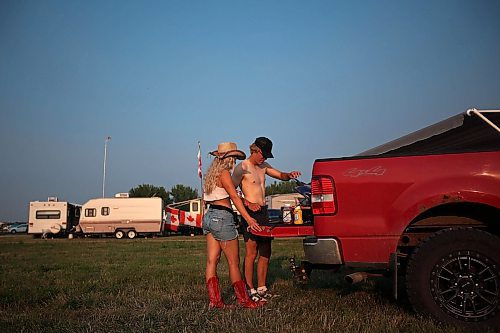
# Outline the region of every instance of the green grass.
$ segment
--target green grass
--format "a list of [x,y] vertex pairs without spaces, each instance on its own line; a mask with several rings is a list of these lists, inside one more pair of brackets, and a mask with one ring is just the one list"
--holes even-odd
[[[189,237],[169,237],[150,239],[118,240],[110,238],[35,240],[26,235],[8,236],[0,236],[0,332],[244,332],[438,332],[466,332],[457,328],[416,316],[405,302],[392,300],[390,285],[383,279],[375,279],[359,285],[349,286],[342,280],[345,272],[313,271],[311,282],[307,288],[300,288],[294,285],[288,267],[288,258],[295,255],[298,263],[303,256],[301,239],[275,240],[269,273],[269,281],[273,291],[281,296],[271,300],[265,307],[255,310],[237,308],[226,310],[209,310],[204,281],[205,255],[205,240],[203,236]],[[228,303],[235,302],[229,280],[227,267],[223,259],[218,269],[224,300]]]

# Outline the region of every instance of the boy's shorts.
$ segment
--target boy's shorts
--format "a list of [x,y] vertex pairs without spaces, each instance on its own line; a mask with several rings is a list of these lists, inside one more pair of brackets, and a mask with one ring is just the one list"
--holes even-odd
[[[275,238],[272,237],[267,237],[259,236],[255,235],[248,230],[248,223],[243,217],[241,220],[241,232],[243,235],[245,242],[249,239],[258,242],[269,242]],[[251,210],[246,206],[245,207],[250,216],[256,220],[259,225],[264,226],[269,224],[269,219],[267,210],[267,206],[261,206],[261,209],[255,212]]]

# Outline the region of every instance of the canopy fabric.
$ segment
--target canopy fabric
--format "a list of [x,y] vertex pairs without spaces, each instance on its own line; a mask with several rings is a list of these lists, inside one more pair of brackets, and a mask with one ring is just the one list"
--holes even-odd
[[[400,156],[413,155],[436,154],[500,150],[500,134],[498,131],[476,115],[472,114],[470,116],[465,113],[461,113],[445,120],[407,135],[400,138],[358,154],[355,156]],[[483,114],[497,126],[500,126],[500,112]]]

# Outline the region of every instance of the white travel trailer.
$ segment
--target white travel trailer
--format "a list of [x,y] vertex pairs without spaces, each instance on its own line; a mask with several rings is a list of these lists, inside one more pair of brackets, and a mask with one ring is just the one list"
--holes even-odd
[[36,237],[52,235],[55,236],[65,236],[71,231],[74,226],[78,225],[80,216],[80,212],[81,206],[77,204],[73,204],[68,202],[59,202],[56,197],[49,197],[47,201],[34,201],[30,202],[28,228],[28,234],[32,234]]
[[92,199],[83,205],[82,212],[78,229],[84,234],[98,234],[102,235],[106,234],[113,235],[117,238],[120,239],[126,236],[131,239],[136,237],[139,234],[155,234],[163,232],[163,203],[162,199],[158,197],[150,198],[129,198],[127,195],[119,194],[114,198],[102,198]]
[[266,205],[267,205],[269,209],[280,209],[285,206],[295,206],[305,197],[301,194],[297,193],[290,193],[288,194],[280,194],[270,195],[265,197]]

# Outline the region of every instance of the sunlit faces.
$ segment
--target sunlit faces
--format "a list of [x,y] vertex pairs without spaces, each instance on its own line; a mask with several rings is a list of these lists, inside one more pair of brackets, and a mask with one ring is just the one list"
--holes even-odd
[[251,151],[252,156],[254,156],[254,161],[258,164],[262,164],[266,159],[263,155],[262,151],[260,149],[256,149]]

